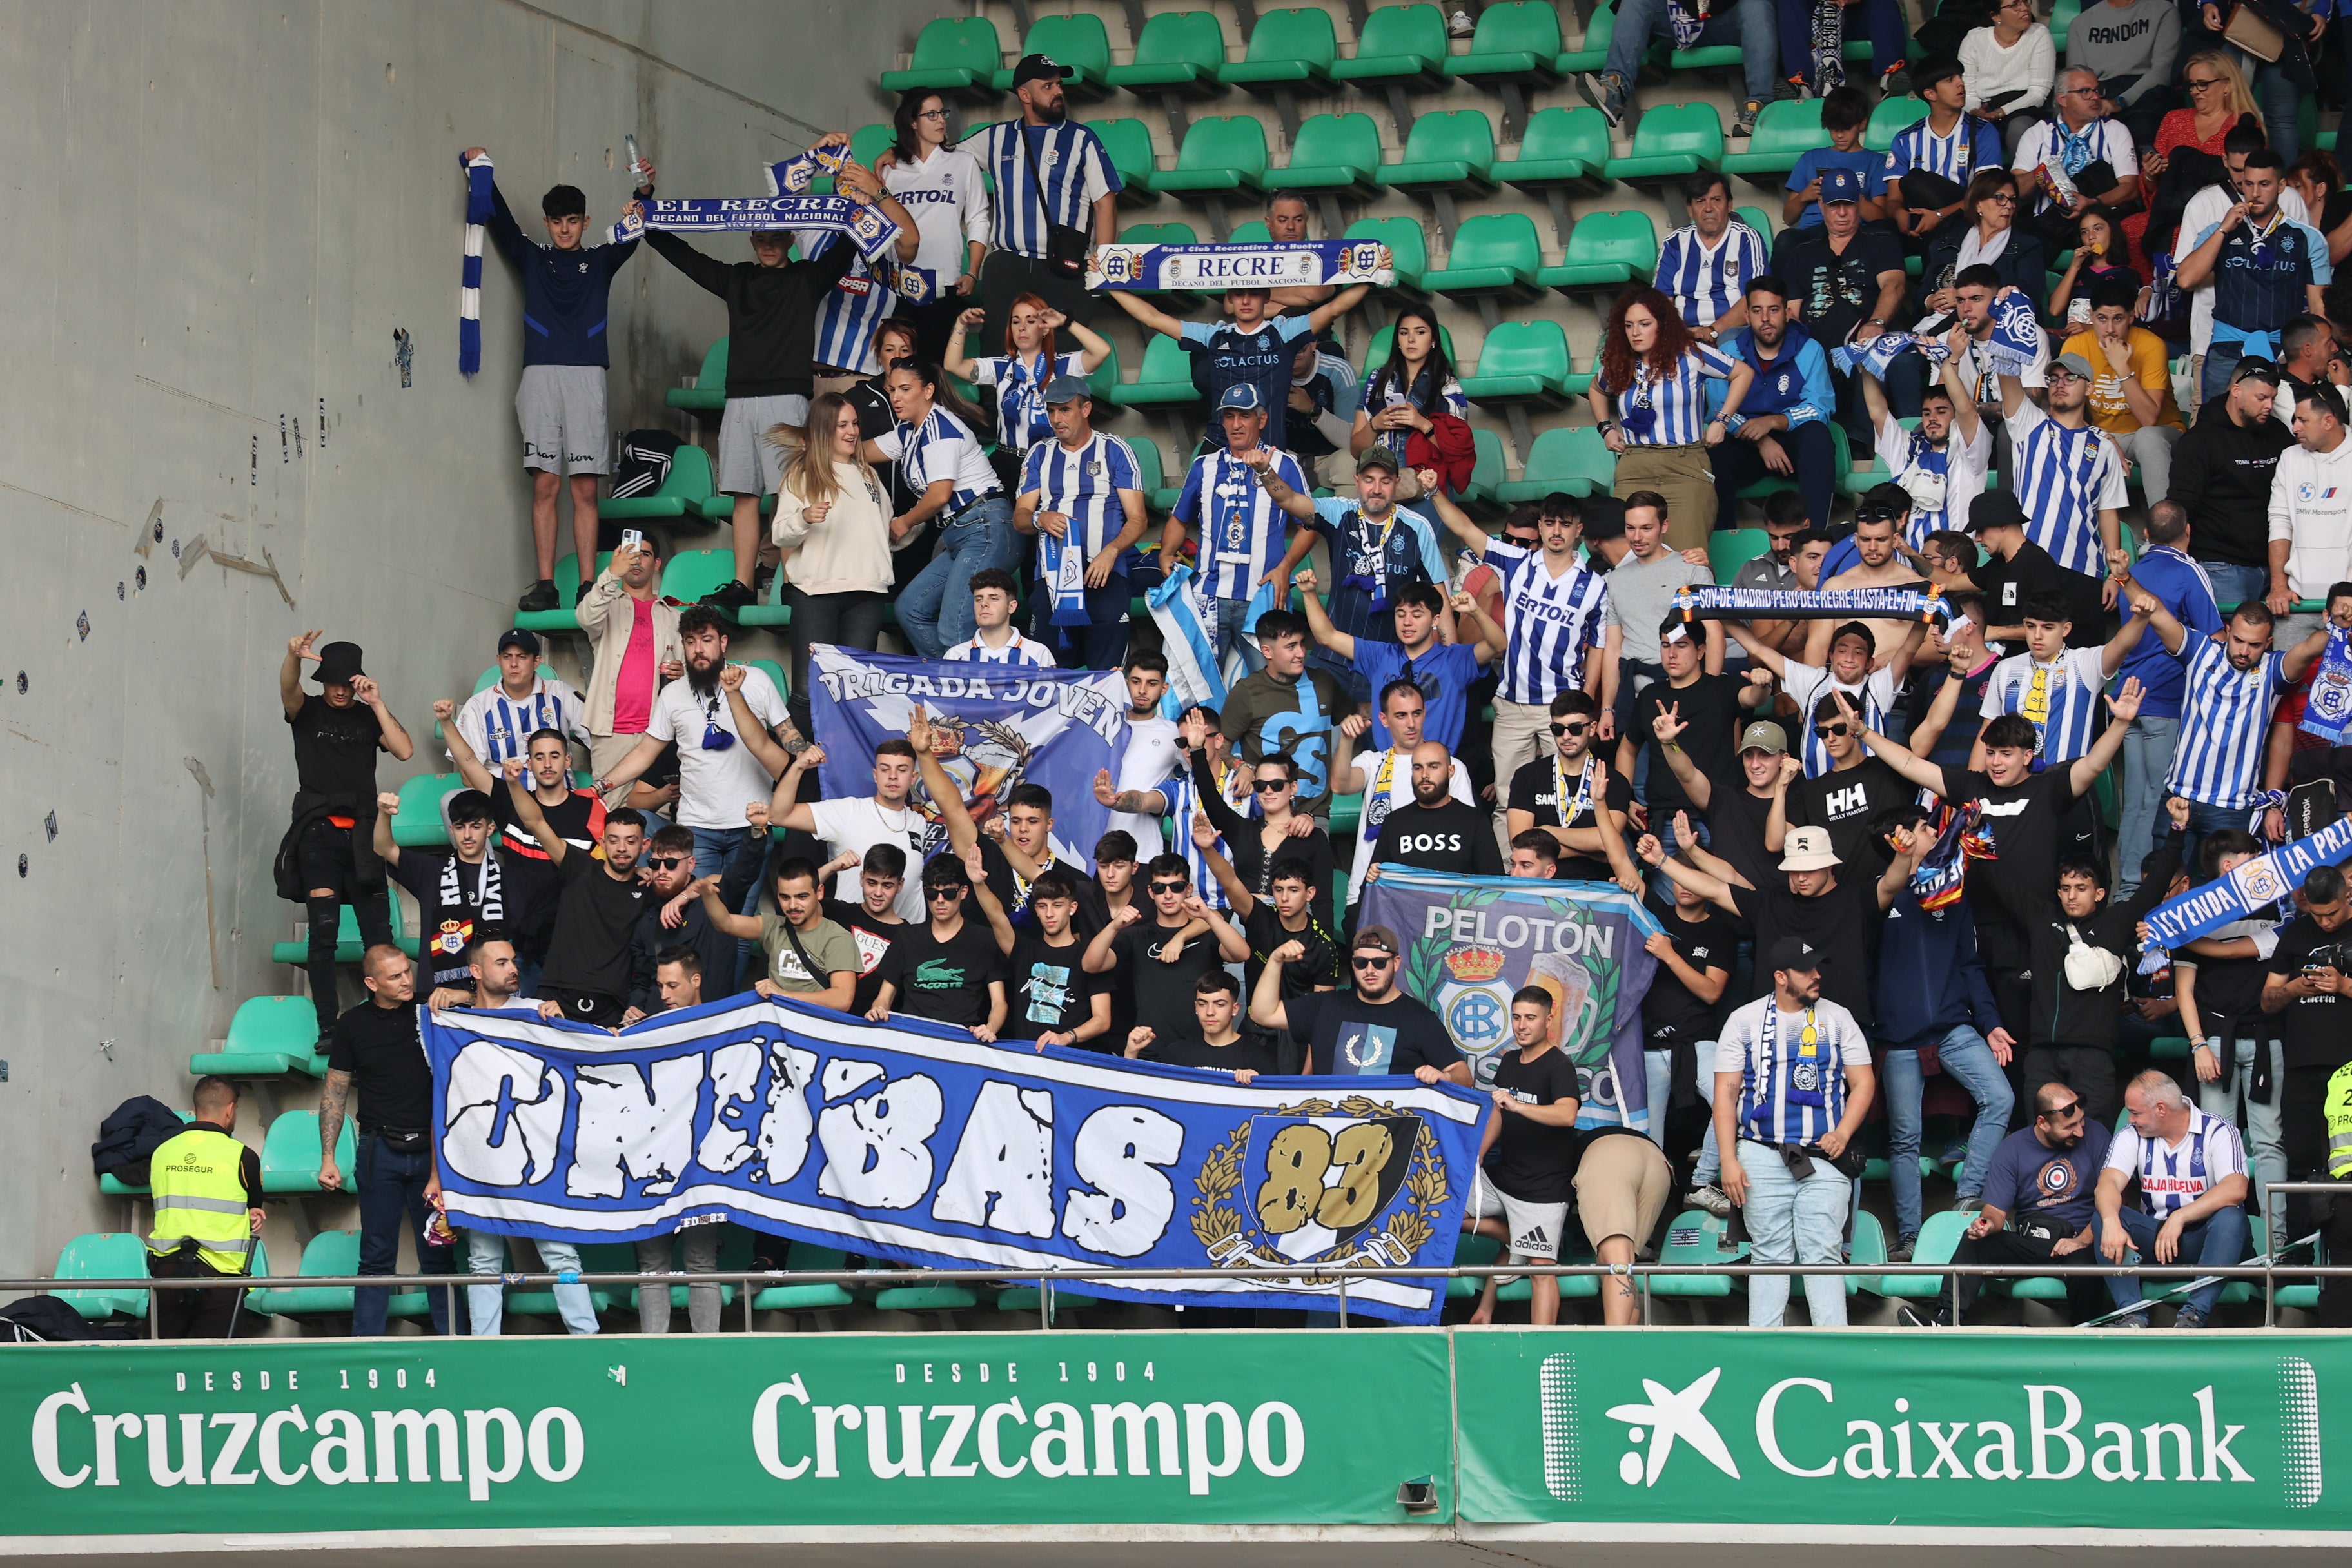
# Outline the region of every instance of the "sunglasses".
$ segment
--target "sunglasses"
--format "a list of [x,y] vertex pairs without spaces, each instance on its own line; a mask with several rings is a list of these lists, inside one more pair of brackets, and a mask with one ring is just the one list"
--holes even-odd
[[2062,1121],[2069,1119],[2083,1109],[2081,1103],[2078,1100],[2051,1109],[2042,1113],[2047,1119],[2055,1121]]
[[951,901],[959,900],[962,898],[964,890],[961,887],[949,886],[926,889],[927,900],[935,901],[944,900]]
[[1377,954],[1370,956],[1351,955],[1352,967],[1358,970],[1378,971],[1392,965],[1396,961],[1394,954]]
[[1584,735],[1590,726],[1587,721],[1577,721],[1563,723],[1559,722],[1551,723],[1549,727],[1551,734],[1556,737]]
[[1173,881],[1156,881],[1149,884],[1149,890],[1154,894],[1166,893],[1181,893],[1187,889],[1188,884],[1181,880]]
[[1292,781],[1282,779],[1255,781],[1253,786],[1254,792],[1259,794],[1278,793],[1292,786]]
[[660,870],[667,870],[675,868],[685,863],[685,857],[656,857],[648,858],[646,863],[654,868]]
[[1843,721],[1816,724],[1812,728],[1812,732],[1815,736],[1824,738],[1845,735],[1848,731],[1848,727]]

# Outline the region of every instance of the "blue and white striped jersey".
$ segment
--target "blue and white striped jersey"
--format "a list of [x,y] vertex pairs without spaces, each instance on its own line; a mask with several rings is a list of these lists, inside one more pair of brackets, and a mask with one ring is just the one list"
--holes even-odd
[[1979,419],[1975,442],[1964,442],[1955,427],[1938,450],[1915,431],[1906,428],[1891,413],[1879,426],[1875,448],[1880,460],[1911,500],[1912,507],[1905,524],[1905,538],[1914,550],[1923,549],[1929,532],[1965,527],[1969,501],[1979,492],[1992,459],[1990,427]]
[[1120,438],[1095,432],[1085,446],[1073,451],[1052,437],[1030,447],[1024,467],[1022,491],[1038,493],[1037,512],[1059,512],[1072,519],[1071,540],[1079,545],[1082,556],[1090,563],[1125,527],[1128,520],[1119,489],[1142,489],[1139,469],[1130,448]]
[[1676,363],[1671,376],[1655,377],[1646,361],[1636,361],[1631,387],[1602,387],[1614,395],[1618,421],[1629,445],[1682,446],[1702,442],[1710,417],[1706,383],[1708,378],[1728,378],[1734,363],[1713,346],[1695,343]]
[[1766,994],[1737,1009],[1724,1023],[1714,1070],[1743,1074],[1735,1121],[1738,1138],[1772,1143],[1814,1144],[1842,1120],[1846,1091],[1846,1068],[1870,1063],[1869,1044],[1853,1014],[1837,1002],[1822,999],[1800,1014],[1781,1013],[1776,994]]
[[1858,684],[1839,680],[1830,669],[1790,659],[1783,664],[1782,689],[1798,708],[1797,728],[1801,739],[1800,750],[1806,778],[1817,778],[1834,770],[1823,741],[1812,733],[1812,714],[1819,702],[1834,691],[1843,693],[1867,726],[1884,734],[1886,715],[1895,703],[1896,690],[1891,668],[1872,668]]
[[1896,133],[1886,157],[1884,174],[1890,182],[1916,170],[1947,178],[1964,187],[1979,171],[2002,166],[2002,144],[1999,127],[1963,113],[1949,134],[1938,136],[1931,130],[1931,119],[1921,119]]
[[2196,803],[2227,808],[2246,805],[2257,786],[2273,710],[2283,687],[2283,653],[2268,650],[2251,669],[2241,671],[2229,661],[2224,642],[2194,638],[2183,653],[2188,685],[2177,745],[2166,786],[2167,791]]
[[[883,368],[872,347],[875,330],[896,309],[897,296],[889,283],[862,254],[818,302],[811,359],[815,364],[861,375],[872,375]],[[794,242],[802,258],[813,259],[844,237],[832,230],[795,230]]]
[[[1092,232],[1092,202],[1124,188],[1111,160],[1093,130],[1073,118],[1055,126],[1026,128],[1019,118],[989,127],[961,143],[981,159],[996,184],[992,247],[1038,259],[1046,255],[1046,228],[1049,222]],[[1031,170],[1032,157],[1045,186],[1042,195]],[[1021,132],[1026,129],[1032,152],[1024,153]]]
[[1076,352],[1057,353],[1048,363],[1040,354],[1026,361],[1011,353],[974,357],[973,384],[997,387],[997,435],[1002,447],[1019,454],[1055,439],[1047,416],[1044,389],[1061,374],[1083,375],[1082,355]]
[[2029,651],[2001,658],[1986,683],[1980,714],[1987,721],[2009,713],[2020,714],[2032,722],[2036,736],[2035,770],[2076,760],[2090,749],[2097,726],[2105,681],[2101,648],[2067,648],[2050,665],[2038,664]]
[[1654,281],[1655,286],[1675,301],[1685,323],[1695,326],[1710,324],[1734,308],[1752,279],[1769,270],[1764,239],[1743,222],[1733,219],[1712,249],[1708,248],[1695,224],[1673,230],[1660,247]]
[[554,729],[585,745],[589,740],[584,725],[584,702],[576,690],[559,679],[537,678],[530,693],[522,700],[510,699],[498,681],[471,696],[459,710],[453,722],[485,768],[495,773],[507,759],[527,757],[529,736],[541,728]]
[[1027,638],[1015,630],[1002,647],[990,647],[979,635],[944,650],[942,658],[950,661],[1051,668],[1055,662],[1052,651],[1045,645]]
[[2027,537],[2050,553],[2061,567],[2095,578],[2107,571],[2098,527],[2100,510],[2121,510],[2126,503],[2126,463],[2113,437],[2092,424],[2072,428],[2051,419],[2028,397],[2005,422],[2013,445],[2012,484],[2025,515]]
[[[1172,515],[1197,533],[1204,597],[1247,601],[1255,595],[1258,582],[1276,568],[1286,549],[1293,519],[1275,504],[1249,465],[1225,450],[1213,451],[1192,459]],[[1311,486],[1290,453],[1275,451],[1272,469],[1296,494],[1311,495]]]
[[1000,491],[1001,487],[976,436],[959,419],[946,410],[935,407],[919,427],[902,423],[875,438],[875,445],[898,464],[898,478],[908,489],[919,493],[937,479],[950,479],[955,486],[949,501],[935,521],[944,522],[982,498]]
[[1496,696],[1503,700],[1531,705],[1545,704],[1562,692],[1582,689],[1587,653],[1602,648],[1608,593],[1604,578],[1575,563],[1557,577],[1549,572],[1541,549],[1529,550],[1490,535],[1483,559],[1502,576],[1503,618],[1507,638]]
[[2138,1178],[2142,1210],[2158,1222],[2200,1199],[2213,1185],[2229,1175],[2247,1173],[2244,1143],[2233,1124],[2192,1107],[2189,1130],[2179,1144],[2168,1146],[2158,1140],[2145,1139],[2127,1123],[2116,1131],[2103,1169]]

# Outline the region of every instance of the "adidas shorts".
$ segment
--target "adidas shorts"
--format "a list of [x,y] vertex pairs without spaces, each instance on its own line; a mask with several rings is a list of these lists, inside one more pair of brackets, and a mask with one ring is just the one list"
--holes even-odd
[[716,489],[721,494],[762,496],[777,492],[787,452],[766,438],[767,432],[779,423],[799,428],[806,424],[811,399],[798,395],[772,395],[727,399],[721,419]]
[[1569,1206],[1567,1203],[1532,1203],[1514,1197],[1494,1186],[1482,1168],[1478,1173],[1465,1207],[1465,1219],[1474,1221],[1499,1215],[1509,1231],[1508,1261],[1558,1261]]
[[599,366],[533,365],[523,369],[514,402],[524,445],[524,468],[565,476],[602,476],[611,472],[605,370]]

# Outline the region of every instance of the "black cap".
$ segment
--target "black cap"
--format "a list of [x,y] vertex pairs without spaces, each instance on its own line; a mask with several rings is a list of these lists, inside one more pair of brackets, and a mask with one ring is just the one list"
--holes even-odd
[[1029,82],[1039,80],[1068,80],[1073,73],[1044,54],[1030,54],[1021,58],[1014,68],[1012,83],[1013,90]]
[[362,654],[359,645],[345,640],[325,644],[319,651],[319,667],[312,676],[323,685],[338,684],[348,685],[353,678],[365,674],[362,665]]
[[2025,525],[2025,513],[2013,493],[2003,490],[1988,490],[1979,495],[1970,502],[1967,531],[1979,533],[1993,527],[2011,527],[2022,529]]
[[1821,967],[1822,951],[1798,937],[1783,937],[1774,943],[1767,955],[1768,966],[1774,971],[1813,972]]
[[498,640],[497,651],[501,654],[511,647],[520,649],[536,659],[542,648],[540,640],[535,634],[528,630],[517,627],[506,630]]

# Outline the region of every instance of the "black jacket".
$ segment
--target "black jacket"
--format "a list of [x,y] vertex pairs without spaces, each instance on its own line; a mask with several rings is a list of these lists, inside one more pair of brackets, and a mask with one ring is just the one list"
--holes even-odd
[[[664,1010],[656,982],[657,955],[673,946],[689,946],[701,960],[704,1001],[717,1001],[737,993],[739,939],[713,928],[698,897],[685,907],[681,926],[671,930],[661,925],[661,910],[667,900],[647,903],[631,941],[628,1003],[648,1016]],[[765,862],[765,843],[756,837],[745,839],[729,863],[718,869],[722,879],[718,890],[722,905],[739,910],[749,889],[760,877]]]
[[149,1161],[154,1151],[186,1129],[186,1124],[172,1108],[151,1097],[142,1096],[124,1101],[100,1123],[99,1141],[90,1146],[95,1174],[113,1174],[127,1184],[136,1186],[147,1184]]
[[731,398],[813,394],[815,315],[825,293],[847,273],[858,252],[845,238],[829,246],[817,258],[767,268],[751,262],[727,264],[705,256],[674,234],[648,228],[646,242],[696,283],[723,299],[728,306],[730,339],[726,394]]
[[2282,452],[2295,443],[2289,427],[2273,416],[2242,427],[2230,416],[2225,398],[2206,402],[2196,422],[2175,446],[2169,498],[2186,508],[2191,529],[2189,552],[2198,560],[2251,567],[2267,567],[2267,518],[2273,474]]
[[[2053,899],[2028,924],[2031,951],[2031,1046],[2113,1046],[2129,980],[2139,956],[2136,925],[2165,897],[2180,863],[2182,838],[2169,830],[2159,841],[2137,894],[2121,904],[2104,904],[2096,914],[2079,921],[2068,920]],[[2112,984],[2095,991],[2078,990],[2065,981],[2064,960],[2071,945],[2070,931],[2079,931],[2085,944],[2117,954],[2124,963]]]

